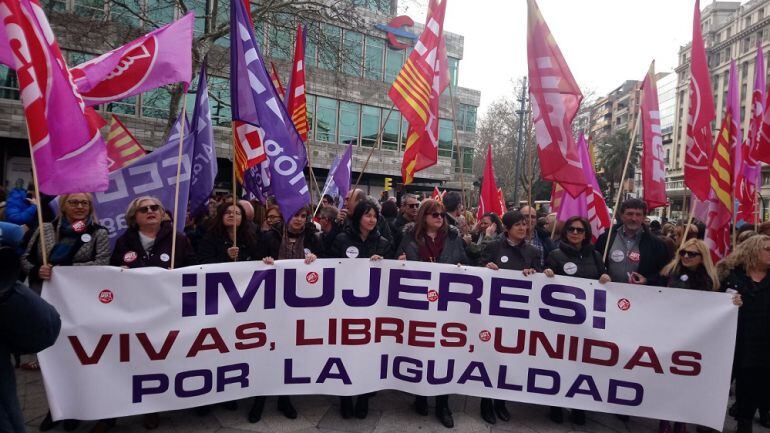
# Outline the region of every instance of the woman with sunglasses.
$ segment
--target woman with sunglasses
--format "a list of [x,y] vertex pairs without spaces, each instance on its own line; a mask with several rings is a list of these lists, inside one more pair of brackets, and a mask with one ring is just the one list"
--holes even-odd
[[174,269],[197,264],[198,260],[187,237],[179,230],[176,235],[176,254],[172,254],[172,237],[173,229],[171,221],[162,221],[165,210],[162,204],[156,197],[144,196],[133,200],[128,206],[125,217],[128,228],[117,240],[110,261],[110,265],[131,268],[154,267],[171,268],[171,259],[174,255]]
[[[37,294],[41,293],[43,282],[50,279],[56,266],[77,266],[108,265],[110,256],[109,235],[107,230],[98,223],[94,211],[92,195],[87,193],[62,194],[59,198],[59,214],[52,222],[42,224],[46,250],[44,254],[39,238],[41,231],[37,229],[32,233],[27,249],[21,259],[22,268],[29,274],[29,285]],[[40,426],[40,431],[46,431],[51,429],[59,423],[53,422],[49,411]],[[75,420],[64,420],[63,428],[68,431],[74,430],[80,423]],[[36,359],[23,364],[22,368],[29,370],[40,369]],[[43,265],[43,253],[47,258],[48,264]]]
[[[465,244],[456,228],[448,224],[444,215],[444,206],[439,202],[432,199],[426,199],[421,204],[415,217],[415,222],[406,225],[403,230],[403,238],[397,251],[398,259],[403,260],[455,264],[468,264],[468,259],[465,252]],[[448,402],[448,395],[438,395],[436,399],[436,416],[445,428],[453,428],[454,422]],[[415,409],[417,413],[424,416],[428,415],[428,407],[427,396],[416,396]]]
[[[221,263],[237,261],[260,260],[266,255],[260,249],[254,227],[246,217],[246,213],[242,204],[223,203],[217,207],[216,215],[211,221],[207,231],[200,243],[198,251],[198,255],[201,263]],[[233,237],[237,243],[237,247],[234,243]]]
[[[561,275],[597,280],[603,284],[610,281],[610,277],[606,273],[606,269],[603,263],[601,255],[591,243],[592,233],[589,222],[585,218],[574,216],[566,220],[562,228],[558,245],[556,249],[550,252],[546,260],[546,268],[543,273],[550,277]],[[572,423],[579,425],[585,425],[585,411],[577,409],[572,409],[570,415]],[[563,423],[563,411],[561,407],[552,407],[550,409],[549,418],[554,422],[559,424]]]
[[[528,216],[518,211],[512,211],[504,214],[501,220],[505,229],[503,234],[486,243],[481,254],[480,265],[493,270],[504,269],[522,271],[525,276],[531,275],[541,270],[539,251],[526,241],[529,225]],[[495,424],[498,417],[503,421],[510,421],[510,414],[506,407],[504,400],[481,398],[480,409],[482,418],[490,424]]]
[[[385,258],[392,258],[392,247],[390,241],[381,235],[377,228],[378,220],[382,218],[376,203],[370,199],[365,199],[357,204],[350,218],[350,223],[342,232],[337,235],[332,244],[330,257],[341,258],[366,258],[375,261]],[[371,393],[357,396],[354,406],[354,398],[348,396],[340,397],[340,410],[342,418],[349,419],[354,415],[359,419],[365,419],[368,414],[368,401]]]

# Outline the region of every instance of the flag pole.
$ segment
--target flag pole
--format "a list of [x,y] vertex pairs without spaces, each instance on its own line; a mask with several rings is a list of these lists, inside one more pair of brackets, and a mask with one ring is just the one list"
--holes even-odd
[[[179,194],[180,192],[180,180],[183,151],[183,143],[187,121],[186,116],[186,101],[183,94],[182,113],[182,120],[180,126],[180,130],[178,150],[178,155],[176,175],[173,218],[172,225],[172,239],[171,258],[170,269],[174,269],[176,252],[177,230]],[[186,88],[184,92],[186,94]]]
[[641,105],[639,111],[634,121],[634,125],[633,132],[631,136],[628,150],[620,181],[620,183],[616,199],[615,206],[612,211],[608,233],[603,255],[602,261],[606,263],[606,260],[613,229],[615,224],[615,218],[620,204],[620,200],[624,190],[624,185],[623,185],[632,153],[635,139],[638,133],[641,115]]
[[759,203],[759,185],[755,186],[754,204],[755,222],[754,227],[754,231],[758,233],[758,225],[760,210],[758,205]]
[[453,126],[453,131],[455,140],[456,150],[458,153],[460,168],[460,181],[462,193],[461,200],[462,206],[467,208],[466,201],[467,203],[466,193],[467,195],[464,179],[464,155],[461,150],[457,129],[456,108],[456,101],[454,95],[452,83],[450,81],[449,87]]
[[[235,127],[231,124],[231,139],[233,156],[232,163],[232,188],[233,204],[237,206],[237,179],[236,170],[238,170],[236,164],[235,147],[236,143],[235,136]],[[233,233],[233,245],[237,248],[237,226]],[[237,262],[237,256],[232,260]],[[242,218],[246,216],[243,214]]]
[[[686,241],[689,230],[693,220],[693,210],[694,206],[691,204],[689,208],[689,213],[687,222],[684,228],[682,239],[681,238],[679,249],[681,249]],[[686,196],[686,187],[685,189],[685,202],[683,205],[687,203]],[[690,194],[690,202],[693,199],[692,194]]]
[[[321,191],[316,178],[314,174],[313,165],[311,159],[311,151],[309,142],[305,142],[305,146],[309,171],[312,184],[315,186],[315,191],[322,195]],[[310,189],[311,204],[313,200],[312,197],[313,189]]]
[[[532,200],[532,193],[534,173],[534,142],[530,142],[529,138],[529,131],[526,131],[527,136],[524,137],[525,147],[527,149],[529,161],[528,174],[528,205],[531,210],[534,210]],[[534,235],[534,226],[532,231],[530,229],[530,241]],[[535,227],[537,224],[535,222]],[[555,223],[554,228],[555,230]]]
[[40,196],[39,185],[35,160],[28,123],[25,117],[25,125],[27,132],[31,163],[34,189],[36,204],[36,210],[38,222],[38,237],[40,245],[42,261],[43,261],[43,267],[48,265],[47,249],[43,224],[44,224],[42,210],[42,204]]
[[[395,107],[395,102],[390,108],[387,115],[380,128],[376,141],[375,145],[371,148],[369,153],[361,170],[354,186],[351,190],[352,191],[358,188],[363,175],[366,170],[371,157],[375,149],[381,145],[382,140],[382,136],[385,126],[391,115]],[[351,165],[352,168],[352,162]]]
[[326,193],[328,185],[325,185],[325,186],[322,192],[321,191],[321,196],[315,209],[312,215],[314,218],[317,213],[323,201],[323,197]]

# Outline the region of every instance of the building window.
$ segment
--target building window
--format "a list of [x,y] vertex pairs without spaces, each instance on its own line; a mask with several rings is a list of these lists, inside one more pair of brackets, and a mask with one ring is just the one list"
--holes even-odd
[[375,146],[380,126],[381,109],[379,107],[367,106],[366,105],[362,107],[361,128],[362,146],[371,147]]
[[338,102],[334,99],[319,97],[317,99],[316,124],[316,138],[318,141],[333,142],[337,142],[337,114]]
[[42,2],[45,8],[49,11],[62,12],[67,10],[67,4],[66,0],[43,0]]
[[452,157],[453,153],[453,130],[452,121],[444,119],[439,119],[439,148],[438,152],[439,156]]
[[101,21],[105,19],[106,15],[106,9],[105,0],[75,0],[74,9],[75,14],[94,20]]
[[313,24],[306,26],[306,32],[305,57],[305,66],[317,66],[317,43],[319,31],[317,24]]
[[400,141],[401,146],[400,150],[403,151],[405,150],[408,136],[409,132],[409,123],[407,119],[406,118],[402,118],[401,139],[401,143]]
[[459,64],[459,59],[448,57],[448,67],[450,75],[450,84],[456,87],[458,82]]
[[110,18],[114,21],[133,27],[139,27],[140,23],[139,19],[136,15],[137,13],[141,13],[141,8],[138,0],[127,0],[119,2],[111,1],[109,7]]
[[464,104],[459,104],[459,112],[457,117],[458,125],[458,129],[467,132],[475,133],[476,127],[476,119],[477,109],[475,106]]
[[19,86],[17,76],[15,71],[3,65],[0,65],[0,98],[18,100],[19,98]]
[[316,98],[314,95],[306,94],[306,99],[308,130],[308,140],[314,139],[315,127],[314,128],[315,110],[315,106]]
[[342,36],[342,28],[326,24],[322,24],[321,30],[322,34],[321,42],[321,48],[319,52],[319,66],[324,69],[331,70],[336,70],[339,64],[338,57]]
[[146,17],[150,22],[152,26],[159,26],[167,24],[175,20],[175,3],[164,0],[146,0]]
[[399,73],[402,68],[404,64],[404,58],[405,50],[396,50],[389,48],[386,51],[387,56],[386,60],[385,75],[385,81],[389,83],[393,82]]
[[384,40],[367,36],[366,39],[365,65],[364,76],[369,79],[381,81],[383,76],[384,52]]
[[763,19],[764,17],[764,8],[759,8],[757,13],[758,21]]
[[144,117],[167,119],[170,114],[169,107],[171,99],[171,96],[167,89],[160,87],[142,94],[141,99],[141,116]]
[[229,78],[210,76],[208,78],[209,93],[211,97],[209,99],[212,121],[213,124],[219,126],[230,126],[232,119],[231,106],[223,101],[230,101],[230,82]]
[[363,34],[346,30],[344,36],[344,52],[343,71],[347,74],[360,77],[362,73],[361,67],[363,43]]
[[137,106],[137,97],[133,96],[122,100],[108,103],[106,109],[109,112],[117,114],[132,115],[136,115],[137,111],[136,104]]
[[349,144],[350,143],[357,145],[358,141],[359,128],[360,104],[341,101],[340,104],[339,127],[339,143]]
[[275,22],[270,25],[268,34],[269,42],[269,56],[275,59],[291,59],[293,48],[292,27],[291,20],[289,16],[285,14],[277,14],[275,17]]
[[382,149],[394,150],[398,150],[399,142],[401,117],[400,113],[394,110],[391,114],[384,126],[382,138]]

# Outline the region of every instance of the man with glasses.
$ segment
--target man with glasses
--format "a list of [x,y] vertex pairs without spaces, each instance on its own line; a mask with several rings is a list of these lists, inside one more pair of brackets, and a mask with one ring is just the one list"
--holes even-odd
[[528,218],[525,219],[528,223],[528,231],[527,235],[530,244],[538,250],[540,258],[540,265],[543,269],[545,265],[545,259],[551,251],[555,249],[556,247],[554,243],[550,238],[551,234],[542,227],[538,225],[538,218],[536,210],[532,207],[528,205],[524,205],[519,211]]
[[[662,241],[650,233],[644,222],[646,211],[646,205],[642,200],[633,198],[625,201],[621,204],[619,211],[621,223],[613,228],[612,237],[609,241],[609,247],[605,262],[609,274],[613,282],[624,282],[633,284],[666,286],[666,279],[660,275],[660,271],[672,258],[668,249]],[[597,239],[596,250],[603,255],[608,241],[606,232]]]
[[332,206],[325,206],[320,208],[318,214],[318,222],[321,228],[321,238],[324,251],[324,257],[329,252],[336,236],[339,232],[335,223],[338,215],[338,211],[336,207]]
[[391,231],[393,236],[394,245],[399,246],[403,236],[403,230],[404,226],[415,221],[415,218],[420,205],[420,202],[415,194],[407,193],[402,195],[401,200],[401,206],[398,214],[391,227]]

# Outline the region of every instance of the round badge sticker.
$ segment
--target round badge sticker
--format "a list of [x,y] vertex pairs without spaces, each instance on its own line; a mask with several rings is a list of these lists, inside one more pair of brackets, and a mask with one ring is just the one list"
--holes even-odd
[[168,262],[170,260],[170,256],[168,254],[164,253],[160,255],[160,257],[161,261],[166,262]]
[[427,294],[427,299],[431,302],[435,302],[438,300],[439,296],[437,291],[435,290],[429,290]]
[[639,262],[640,260],[640,253],[635,251],[634,252],[630,252],[628,256],[629,260],[633,262]]
[[507,263],[509,260],[508,256],[502,256],[500,259],[501,263]]
[[684,282],[688,281],[689,278],[688,275],[684,274],[680,276],[680,280]]
[[81,236],[81,241],[85,243],[87,243],[91,241],[92,240],[92,236],[90,234],[86,233],[82,235]]
[[86,228],[86,224],[82,221],[77,221],[72,224],[72,229],[77,233],[82,233]]
[[124,263],[130,263],[134,262],[137,258],[137,253],[133,251],[128,251],[130,252],[125,253],[123,259]]
[[318,273],[314,272],[309,272],[306,276],[306,281],[310,284],[315,284],[318,280],[319,278]]
[[113,292],[108,289],[103,289],[99,294],[99,299],[101,303],[107,304],[112,302],[114,298]]
[[577,266],[575,263],[571,262],[566,262],[563,267],[563,271],[568,275],[574,275],[577,271]]
[[621,298],[617,303],[618,308],[622,311],[626,311],[630,309],[631,305],[630,301],[626,298]]
[[620,250],[613,250],[611,253],[611,258],[614,262],[618,263],[624,260],[625,256],[624,252]]
[[347,248],[346,252],[346,256],[349,258],[356,258],[359,256],[359,252],[358,248],[354,246],[351,246]]
[[484,342],[487,342],[491,340],[491,332],[487,330],[484,330],[479,333],[479,339]]

